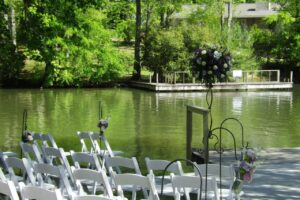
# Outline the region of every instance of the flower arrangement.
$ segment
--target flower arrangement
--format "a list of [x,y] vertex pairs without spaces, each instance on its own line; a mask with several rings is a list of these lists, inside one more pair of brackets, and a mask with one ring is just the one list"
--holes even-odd
[[255,172],[256,167],[254,163],[256,160],[256,155],[253,149],[244,148],[243,151],[243,157],[239,167],[240,179],[247,183],[251,182],[253,177],[253,173]]
[[253,149],[245,148],[242,151],[242,159],[238,166],[237,167],[237,177],[233,184],[232,189],[235,194],[239,194],[241,191],[244,183],[249,183],[252,181],[255,170],[256,169],[255,162],[257,158],[255,153]]
[[213,83],[218,82],[216,81],[222,82],[226,81],[231,67],[232,67],[232,60],[230,54],[227,50],[218,50],[216,46],[211,48],[200,48],[195,51],[194,56],[192,60],[192,70],[194,75],[195,75],[207,85],[205,86],[209,86],[211,87]]

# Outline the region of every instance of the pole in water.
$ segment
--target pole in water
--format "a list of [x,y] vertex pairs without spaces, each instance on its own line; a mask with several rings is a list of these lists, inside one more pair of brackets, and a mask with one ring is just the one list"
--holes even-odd
[[27,111],[28,110],[24,109],[23,114],[22,130],[21,136],[21,140],[25,143],[30,141],[34,138],[32,138],[32,133],[31,135],[30,131],[27,130]]
[[99,101],[98,108],[99,120],[102,119],[103,115],[103,110],[101,105],[101,101]]

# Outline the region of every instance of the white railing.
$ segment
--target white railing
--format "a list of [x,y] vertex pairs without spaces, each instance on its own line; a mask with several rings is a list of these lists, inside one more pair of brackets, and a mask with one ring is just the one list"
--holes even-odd
[[[234,70],[228,75],[229,77],[227,82],[240,82],[247,83],[268,82],[280,82],[280,70],[258,70],[246,71],[238,70]],[[164,80],[159,81],[159,75],[157,72],[154,80],[153,77],[155,73],[150,73],[149,76],[149,83],[155,82],[156,83],[182,84],[187,83],[196,83],[196,78],[192,76],[190,72],[188,71],[175,71],[177,72],[166,73],[164,74],[163,79]],[[283,82],[293,82],[293,71],[290,72],[290,77],[286,78],[283,79]]]

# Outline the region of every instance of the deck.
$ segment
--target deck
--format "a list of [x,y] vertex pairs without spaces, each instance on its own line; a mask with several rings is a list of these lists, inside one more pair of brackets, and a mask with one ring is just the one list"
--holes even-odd
[[[293,87],[293,83],[291,82],[247,82],[249,83],[241,82],[236,82],[232,83],[218,83],[214,84],[213,89],[213,90],[222,91],[237,91],[258,90],[285,90],[292,89]],[[204,84],[198,83],[178,83],[174,84],[162,83],[150,83],[133,81],[129,83],[131,87],[147,90],[158,92],[168,92],[191,91],[206,91],[207,89]]]

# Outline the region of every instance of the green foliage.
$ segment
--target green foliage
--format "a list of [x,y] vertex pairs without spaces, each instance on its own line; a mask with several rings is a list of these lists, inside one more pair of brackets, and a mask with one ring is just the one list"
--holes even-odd
[[254,47],[256,50],[257,55],[265,64],[269,64],[273,63],[278,65],[287,66],[291,67],[300,66],[300,52],[299,54],[300,46],[300,35],[299,31],[300,23],[300,18],[293,17],[292,13],[285,11],[281,11],[278,15],[269,17],[264,21],[269,25],[271,29],[264,30],[256,29],[254,31],[255,38]]
[[[233,23],[230,28],[224,25],[221,27],[220,15],[221,11],[220,7],[220,2],[209,2],[206,7],[199,6],[196,12],[192,13],[187,20],[182,22],[174,28],[151,31],[145,43],[146,48],[144,58],[145,62],[143,64],[154,71],[158,70],[160,72],[169,72],[183,70],[187,70],[188,63],[183,61],[189,61],[191,58],[194,51],[200,47],[207,46],[214,47],[218,46],[228,50],[230,52],[234,62],[233,68],[244,69],[254,69],[258,68],[258,63],[253,52],[253,43],[254,41],[252,32],[249,31],[237,23]],[[169,51],[173,51],[172,55]]]
[[238,69],[249,70],[253,70],[258,69],[259,65],[259,63],[254,53],[253,44],[254,42],[253,33],[240,25],[236,23],[237,24],[233,24],[230,28],[226,28],[224,32],[224,33],[226,40],[225,39],[222,46],[225,46],[230,52],[234,60],[234,68]]
[[35,21],[35,25],[30,25],[29,31],[25,30],[24,34],[27,41],[30,41],[27,46],[31,55],[37,55],[40,59],[46,63],[44,85],[47,86],[71,86],[96,85],[113,80],[121,74],[123,70],[123,60],[121,56],[116,50],[112,43],[110,38],[112,34],[104,25],[106,17],[102,12],[90,6],[79,8],[70,3],[63,6],[59,3],[53,3],[52,1],[47,4],[31,4],[28,9],[29,13],[23,24],[26,24],[26,20],[30,22]]
[[124,0],[126,1],[118,1],[110,2],[107,7],[106,12],[108,17],[107,20],[107,24],[109,28],[114,29],[117,31],[117,35],[118,37],[123,39],[125,43],[130,43],[131,39],[133,39],[135,34],[135,8],[134,3],[129,0]]
[[23,64],[24,57],[23,57],[22,53],[17,50],[15,45],[13,44],[10,31],[8,28],[8,21],[6,20],[5,19],[8,13],[8,8],[4,3],[4,1],[0,1],[0,19],[1,17],[0,24],[0,47],[1,45],[0,52],[0,81],[5,85],[11,86],[17,84],[21,71]]
[[148,39],[149,40],[148,51],[149,55],[144,60],[143,64],[151,70],[161,73],[176,71],[186,71],[189,67],[189,55],[184,43],[184,38],[182,32],[178,29],[174,28],[174,29],[155,31],[151,32]]

